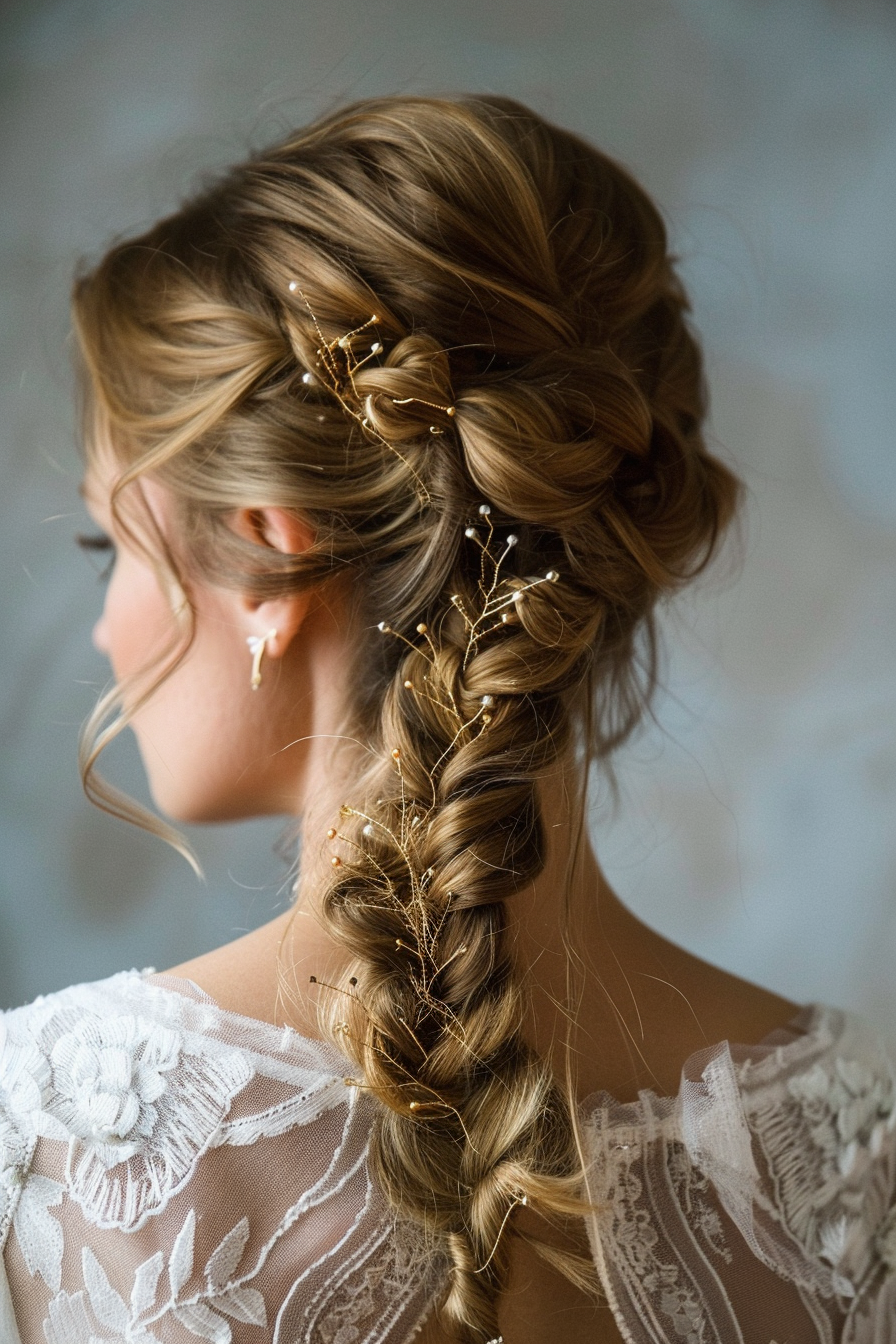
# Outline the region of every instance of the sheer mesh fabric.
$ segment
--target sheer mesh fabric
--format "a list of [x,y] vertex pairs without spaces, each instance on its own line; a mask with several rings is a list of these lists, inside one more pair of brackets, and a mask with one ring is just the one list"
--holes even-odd
[[[0,1018],[0,1344],[186,1344],[200,1339],[244,1344],[402,1344],[412,1339],[445,1287],[448,1260],[387,1211],[365,1166],[373,1109],[361,1091],[344,1086],[345,1060],[327,1044],[222,1011],[188,983],[132,972],[55,994]],[[688,1060],[676,1099],[647,1094],[626,1106],[601,1093],[581,1106],[590,1196],[598,1211],[588,1220],[594,1255],[621,1334],[631,1344],[896,1344],[896,1097],[891,1066],[871,1036],[852,1017],[815,1008],[758,1047],[718,1046]]]
[[438,1258],[421,1259],[417,1234],[393,1222],[368,1177],[365,1163],[371,1106],[359,1089],[346,1087],[343,1057],[319,1041],[218,1010],[199,990],[187,984],[128,973],[95,985],[79,986],[6,1015],[0,1057],[0,1155],[5,1270],[21,1344],[78,1344],[218,1341],[335,1344],[405,1342],[428,1313],[446,1272]]
[[622,1106],[603,1093],[583,1106],[590,1196],[600,1210],[589,1220],[592,1247],[623,1337],[639,1344],[848,1344],[896,1344],[896,1098],[892,1068],[879,1045],[857,1019],[828,1008],[806,1009],[791,1026],[754,1047],[719,1046],[692,1056],[685,1066],[678,1098],[665,1100],[645,1091],[637,1103]]

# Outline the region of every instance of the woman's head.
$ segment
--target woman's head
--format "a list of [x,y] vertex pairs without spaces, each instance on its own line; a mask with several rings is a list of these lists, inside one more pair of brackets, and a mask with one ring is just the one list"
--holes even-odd
[[[503,931],[504,904],[544,863],[537,782],[577,744],[589,755],[608,750],[633,726],[651,684],[653,605],[703,564],[736,503],[735,479],[703,448],[701,363],[659,215],[641,189],[610,159],[506,99],[433,100],[409,97],[355,104],[258,155],[139,239],[119,245],[76,288],[74,310],[87,376],[89,476],[111,451],[120,529],[140,532],[133,518],[164,499],[154,541],[142,551],[173,592],[171,660],[194,638],[168,686],[206,649],[216,659],[272,626],[270,603],[330,611],[344,654],[338,696],[345,729],[367,752],[341,817],[333,817],[333,876],[321,898],[324,919],[359,962],[342,1038],[382,1108],[372,1156],[389,1195],[450,1243],[456,1272],[448,1312],[493,1333],[493,1300],[506,1264],[498,1239],[508,1207],[525,1195],[548,1210],[563,1208],[576,1167],[567,1107],[521,1037],[519,988]],[[202,643],[208,593],[229,611],[231,642]],[[271,539],[272,518],[291,519],[295,530]],[[309,668],[296,656],[294,698]],[[259,695],[260,721],[280,714]]]
[[[301,813],[312,735],[341,714],[346,640],[344,596],[332,580],[323,593],[311,589],[260,600],[236,587],[217,586],[191,575],[176,522],[176,503],[170,491],[148,476],[131,489],[125,536],[111,515],[109,501],[116,469],[109,463],[89,470],[85,487],[86,503],[106,533],[118,543],[102,614],[94,629],[94,643],[108,658],[140,745],[154,801],[165,814],[178,821],[217,821],[267,813]],[[234,510],[230,524],[257,547],[294,555],[307,547],[310,539],[306,523],[288,510]],[[250,675],[251,650],[259,640],[265,692],[253,696]],[[188,612],[191,629],[188,656],[171,658],[184,641],[179,623]],[[159,655],[172,666],[168,675],[157,686]],[[159,562],[166,552],[177,566],[174,575]],[[153,690],[137,710],[141,686]]]

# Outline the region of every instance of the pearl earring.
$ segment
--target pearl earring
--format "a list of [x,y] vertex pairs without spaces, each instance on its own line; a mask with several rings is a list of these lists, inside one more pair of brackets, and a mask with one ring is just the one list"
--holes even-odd
[[261,662],[266,651],[267,641],[277,636],[277,630],[273,627],[263,636],[251,635],[247,637],[247,642],[252,658],[252,664],[250,684],[252,690],[257,690],[261,683]]

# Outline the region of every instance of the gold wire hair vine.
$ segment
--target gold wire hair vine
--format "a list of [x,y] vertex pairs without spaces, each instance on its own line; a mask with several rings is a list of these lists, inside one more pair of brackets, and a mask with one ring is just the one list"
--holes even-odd
[[[495,530],[491,518],[491,507],[486,503],[479,505],[478,514],[487,531],[483,540],[476,524],[469,524],[465,529],[465,536],[479,546],[481,554],[479,586],[480,610],[474,615],[468,611],[460,595],[452,595],[451,602],[460,613],[467,627],[468,639],[463,664],[464,669],[477,649],[480,640],[507,625],[519,620],[518,606],[532,589],[546,583],[557,583],[560,577],[556,570],[551,569],[543,576],[521,583],[508,594],[502,590],[502,568],[507,557],[518,544],[518,536],[511,532],[506,536],[503,551],[496,557],[492,550]],[[494,621],[490,626],[483,625],[488,620]],[[486,573],[489,565],[492,572]]]
[[[335,824],[326,831],[327,841],[338,841],[353,857],[331,854],[332,869],[366,873],[377,887],[369,899],[397,914],[404,933],[394,938],[395,952],[401,954],[417,1011],[435,1018],[443,1030],[469,1051],[464,1025],[435,989],[438,977],[453,963],[470,952],[466,942],[448,955],[439,949],[443,928],[453,906],[453,892],[436,905],[427,894],[435,871],[431,866],[422,871],[415,859],[417,837],[429,824],[437,803],[439,773],[457,745],[488,729],[501,697],[484,693],[474,713],[462,713],[452,689],[435,676],[440,653],[426,620],[415,623],[416,641],[384,621],[378,622],[378,630],[399,640],[431,670],[415,680],[407,676],[402,682],[404,691],[431,702],[454,721],[454,731],[448,744],[426,774],[431,793],[429,802],[408,795],[401,746],[395,745],[388,754],[398,781],[398,798],[377,800],[377,806],[395,806],[398,816],[388,820],[345,802],[339,808],[340,817],[361,822],[359,841]],[[480,548],[478,582],[466,601],[456,594],[449,599],[463,619],[466,636],[463,663],[466,667],[482,639],[507,627],[514,619],[517,606],[534,586],[559,581],[557,570],[527,581],[504,573],[508,559],[518,544],[518,534],[509,531],[498,546],[490,504],[479,505],[477,522],[464,525],[464,536]],[[468,1145],[475,1150],[461,1112],[371,1038],[365,1045],[405,1077],[396,1087],[412,1091],[405,1113],[419,1123],[455,1119]],[[378,1023],[354,989],[358,978],[350,977],[348,989],[311,978],[311,983],[348,998],[365,1014],[369,1028],[387,1045],[391,1034]],[[368,841],[380,840],[399,857],[406,875],[400,890]],[[373,318],[338,341],[321,344],[322,365],[335,382],[338,374],[330,356],[377,320]],[[429,1052],[413,1029],[418,1024],[396,1006],[396,1016],[425,1061]],[[527,1201],[524,1195],[514,1196],[502,1222],[494,1248],[477,1274],[488,1268],[512,1210]],[[345,1078],[346,1085],[368,1090],[375,1086],[361,1079]],[[344,1037],[352,1035],[348,1022],[339,1021],[333,1030]]]
[[[324,383],[343,409],[359,426],[397,458],[412,476],[420,504],[427,507],[432,501],[425,483],[411,463],[374,425],[371,418],[371,396],[362,396],[356,385],[355,377],[359,370],[384,351],[383,341],[377,339],[372,342],[368,352],[361,358],[356,358],[353,346],[354,339],[380,322],[378,314],[372,314],[367,320],[348,332],[329,341],[325,339],[315,315],[305,294],[295,279],[288,282],[289,292],[299,295],[308,313],[320,343],[317,348],[318,369],[322,371]],[[433,403],[423,402],[435,409],[441,409],[450,417],[456,413],[456,407],[441,407]],[[392,403],[405,404],[419,399],[407,398]],[[305,373],[302,382],[311,382],[314,378]],[[431,432],[439,432],[431,426]]]
[[513,1197],[500,1225],[492,1250],[484,1263],[472,1271],[478,1274],[484,1272],[494,1257],[507,1223],[511,1215],[516,1207],[528,1205],[528,1197],[523,1193],[513,1196]]

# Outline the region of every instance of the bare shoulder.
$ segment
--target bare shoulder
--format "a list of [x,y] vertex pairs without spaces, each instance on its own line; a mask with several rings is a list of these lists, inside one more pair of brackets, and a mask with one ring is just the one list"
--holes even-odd
[[304,1035],[317,1036],[316,1003],[307,992],[311,975],[327,980],[333,972],[335,949],[318,924],[300,909],[291,909],[263,926],[227,944],[169,969],[164,974],[192,981],[226,1011],[277,1025],[288,1023]]
[[605,1090],[621,1102],[636,1100],[639,1091],[647,1088],[661,1095],[677,1094],[683,1066],[691,1056],[723,1041],[752,1045],[793,1020],[799,1006],[776,993],[707,962],[641,923],[606,886],[576,932],[576,954],[581,976],[571,1007],[567,979],[569,956],[564,946],[542,942],[529,955],[528,977],[531,999],[531,1038],[538,1052],[551,1060],[556,1075],[563,1077],[571,1065],[578,1097]]
[[596,1045],[596,1067],[586,1065],[580,1096],[592,1090],[606,1090],[620,1101],[634,1100],[643,1087],[667,1096],[677,1094],[683,1067],[691,1056],[723,1042],[754,1045],[794,1019],[799,1005],[774,992],[705,961],[635,921],[613,946],[613,966],[586,992],[578,1028],[580,1048],[590,1033]]

